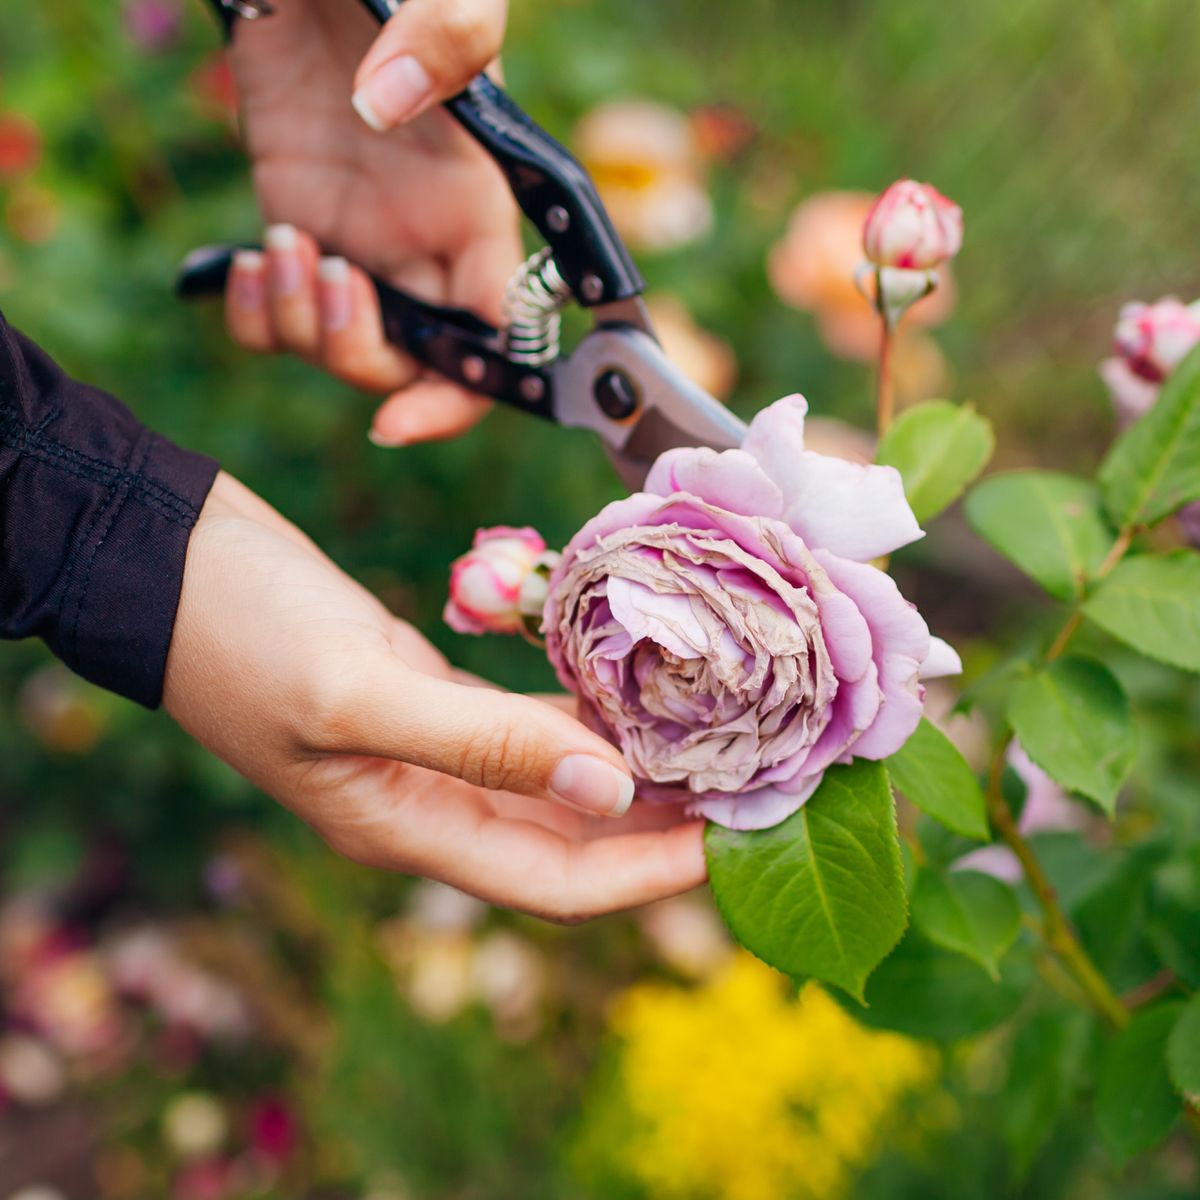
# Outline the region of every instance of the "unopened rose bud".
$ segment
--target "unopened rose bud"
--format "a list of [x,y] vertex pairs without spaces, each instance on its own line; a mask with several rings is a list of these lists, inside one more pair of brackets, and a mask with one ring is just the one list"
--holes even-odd
[[540,625],[549,587],[549,579],[563,556],[557,551],[547,550],[540,555],[533,568],[522,582],[519,593],[518,602],[519,610],[531,632],[535,632]]
[[1151,383],[1161,383],[1200,340],[1200,300],[1186,305],[1174,297],[1166,297],[1152,304],[1134,302],[1122,307],[1114,333],[1114,344],[1117,354],[1124,360],[1135,375]]
[[451,568],[450,597],[443,614],[447,623],[458,632],[474,634],[493,633],[520,633],[524,626],[521,602],[522,585],[534,570],[546,549],[544,539],[530,527],[519,529],[501,526],[477,531],[471,550],[456,561]]
[[875,202],[866,219],[863,232],[863,246],[867,259],[877,266],[923,271],[934,268],[956,255],[962,244],[963,226],[961,209],[931,186],[906,179],[892,184]]

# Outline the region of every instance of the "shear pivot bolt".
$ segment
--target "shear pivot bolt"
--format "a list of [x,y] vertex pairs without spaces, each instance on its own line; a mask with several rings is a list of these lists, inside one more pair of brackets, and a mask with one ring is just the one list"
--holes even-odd
[[562,205],[554,205],[548,209],[546,216],[547,223],[552,232],[561,233],[566,231],[570,223],[569,213]]
[[520,394],[525,401],[532,404],[541,401],[545,394],[545,382],[540,376],[531,374],[524,377],[520,380],[519,387]]
[[596,401],[603,412],[612,419],[621,420],[630,416],[638,409],[638,395],[633,383],[623,371],[614,368],[604,371],[595,381],[593,390]]
[[463,377],[470,384],[477,385],[483,382],[486,374],[486,365],[483,359],[476,355],[469,355],[463,359],[461,366]]
[[598,301],[602,298],[604,290],[603,282],[597,275],[589,273],[583,276],[581,283],[581,295],[585,301],[593,303]]

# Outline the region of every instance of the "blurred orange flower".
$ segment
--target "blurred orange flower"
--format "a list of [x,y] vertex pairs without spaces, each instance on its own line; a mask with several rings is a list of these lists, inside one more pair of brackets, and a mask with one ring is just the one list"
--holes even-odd
[[41,150],[40,134],[35,124],[25,116],[15,113],[0,114],[0,178],[9,178],[29,172],[37,165]]
[[665,294],[649,298],[647,303],[653,323],[667,357],[695,384],[719,399],[726,400],[733,390],[737,375],[737,362],[729,345],[716,335],[700,327],[680,300],[673,296]]
[[712,227],[712,206],[705,188],[703,159],[687,117],[674,109],[651,101],[633,100],[604,104],[586,115],[575,130],[575,145],[581,159],[593,177],[619,233],[635,248],[646,250],[670,250],[702,238]]
[[736,159],[751,143],[757,135],[757,128],[747,115],[732,104],[711,104],[701,106],[693,110],[690,115],[691,128],[698,151],[706,159],[727,163]]
[[[875,199],[869,192],[831,191],[814,194],[793,210],[785,236],[772,248],[768,260],[768,276],[777,294],[786,304],[813,313],[821,337],[832,352],[847,359],[867,361],[877,355],[881,321],[869,301],[856,288],[853,275],[863,260],[863,225]],[[901,326],[932,326],[944,321],[954,306],[954,288],[948,267],[942,269],[939,289],[912,306]],[[920,353],[928,361],[928,349]]]

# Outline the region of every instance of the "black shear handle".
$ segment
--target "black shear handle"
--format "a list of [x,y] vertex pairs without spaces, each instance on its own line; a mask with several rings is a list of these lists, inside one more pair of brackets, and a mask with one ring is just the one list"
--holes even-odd
[[[552,376],[540,367],[515,363],[504,354],[501,335],[497,329],[469,310],[439,306],[422,301],[371,275],[371,280],[378,296],[385,338],[426,366],[476,392],[553,421]],[[208,245],[190,253],[177,276],[176,289],[180,296],[190,299],[219,295],[224,289],[236,252],[241,249],[260,250],[256,245]]]
[[[612,224],[589,175],[570,152],[543,130],[494,82],[481,73],[460,93],[447,101],[445,107],[502,168],[517,202],[551,248],[560,272],[581,305],[589,306],[632,298],[644,290],[644,282]],[[360,0],[366,9],[381,23],[387,23],[393,12],[388,0]]]

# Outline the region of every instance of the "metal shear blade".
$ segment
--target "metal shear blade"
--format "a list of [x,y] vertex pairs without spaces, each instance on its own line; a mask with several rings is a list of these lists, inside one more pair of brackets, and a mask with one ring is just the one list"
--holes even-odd
[[[598,434],[623,481],[634,490],[640,489],[656,457],[667,449],[684,446],[707,446],[720,451],[738,447],[746,434],[746,426],[723,405],[684,376],[668,358],[649,331],[647,327],[602,324],[583,338],[572,354],[554,365],[554,419],[563,426],[589,428]],[[612,404],[614,376],[622,381]]]

